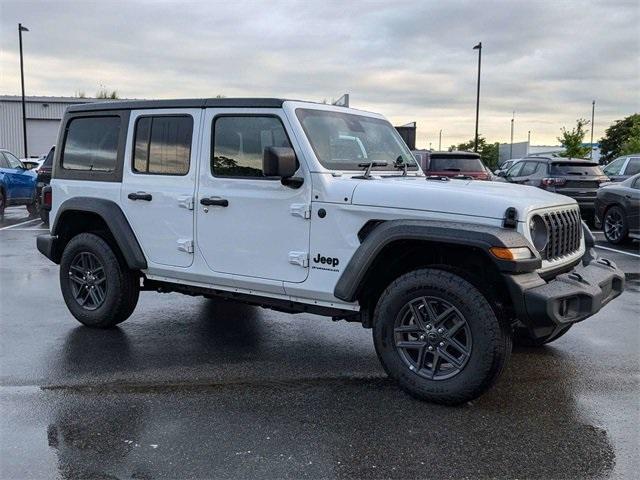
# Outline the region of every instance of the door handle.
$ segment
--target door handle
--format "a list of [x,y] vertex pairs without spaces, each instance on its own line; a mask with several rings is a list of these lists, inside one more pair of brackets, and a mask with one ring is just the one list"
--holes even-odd
[[229,204],[228,200],[218,197],[211,197],[207,198],[202,198],[199,203],[205,206],[216,206],[227,207]]
[[127,197],[131,200],[138,200],[151,201],[152,199],[152,195],[148,193],[142,192],[138,192],[134,193],[129,193]]

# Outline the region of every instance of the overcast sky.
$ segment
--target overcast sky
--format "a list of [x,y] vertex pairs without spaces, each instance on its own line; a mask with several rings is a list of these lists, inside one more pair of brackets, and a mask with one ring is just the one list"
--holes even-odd
[[508,141],[512,110],[516,111],[515,140],[525,140],[530,129],[533,144],[555,144],[562,125],[572,126],[578,117],[590,118],[592,99],[596,100],[595,134],[598,139],[611,122],[640,110],[640,1],[618,1],[426,1],[235,1],[179,2],[53,1],[45,2],[0,0],[0,94],[20,94],[17,24],[21,22],[31,30],[24,34],[26,95],[69,96],[81,91],[92,97],[101,85],[116,90],[122,98],[172,98],[224,96],[272,96],[318,101],[334,99],[349,91],[352,106],[382,113],[396,124],[418,121],[418,147],[437,146],[439,129],[443,129],[443,147],[472,138],[474,131],[477,52],[471,48],[480,40],[483,44],[480,132],[491,141]]

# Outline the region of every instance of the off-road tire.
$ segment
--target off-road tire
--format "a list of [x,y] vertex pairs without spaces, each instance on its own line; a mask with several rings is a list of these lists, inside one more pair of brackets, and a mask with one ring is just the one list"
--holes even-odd
[[[457,405],[475,399],[493,385],[505,367],[511,352],[512,344],[510,326],[498,318],[488,301],[476,287],[458,275],[438,269],[421,269],[403,275],[391,283],[381,295],[375,309],[373,319],[373,338],[378,357],[389,376],[398,382],[402,389],[416,398],[442,404]],[[457,309],[468,325],[472,341],[469,357],[462,369],[451,378],[439,379],[428,379],[411,370],[401,356],[400,349],[396,347],[396,320],[408,303],[422,297],[439,298]]]
[[572,325],[568,325],[561,330],[540,338],[534,339],[525,328],[519,327],[514,328],[513,335],[513,344],[518,346],[533,347],[541,347],[558,339],[568,332]]
[[[124,321],[134,312],[139,296],[139,277],[137,273],[128,269],[124,261],[102,237],[91,233],[82,233],[72,238],[65,247],[60,264],[60,282],[62,294],[66,304],[73,316],[81,323],[89,327],[98,328],[110,328]],[[96,257],[103,269],[106,287],[103,301],[97,308],[90,310],[82,306],[75,298],[71,278],[72,263],[82,253],[87,253]]]

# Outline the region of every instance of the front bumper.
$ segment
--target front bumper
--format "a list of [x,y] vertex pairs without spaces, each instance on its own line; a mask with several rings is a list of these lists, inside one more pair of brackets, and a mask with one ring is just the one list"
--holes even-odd
[[596,313],[604,306],[621,294],[624,289],[625,279],[624,273],[612,262],[606,259],[599,258],[590,248],[580,264],[568,272],[560,274],[546,282],[538,273],[514,274],[504,274],[518,319],[528,328],[534,337],[542,337],[561,327],[583,320]]

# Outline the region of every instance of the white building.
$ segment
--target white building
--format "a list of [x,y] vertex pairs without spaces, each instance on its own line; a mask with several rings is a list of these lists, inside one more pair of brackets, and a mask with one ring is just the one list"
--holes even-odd
[[[52,145],[56,143],[59,125],[67,107],[75,104],[102,101],[106,101],[92,98],[60,97],[46,97],[26,96],[25,101],[28,153],[30,157],[37,157],[48,152]],[[0,96],[0,148],[4,148],[10,151],[20,158],[24,157],[22,113],[21,96]]]

